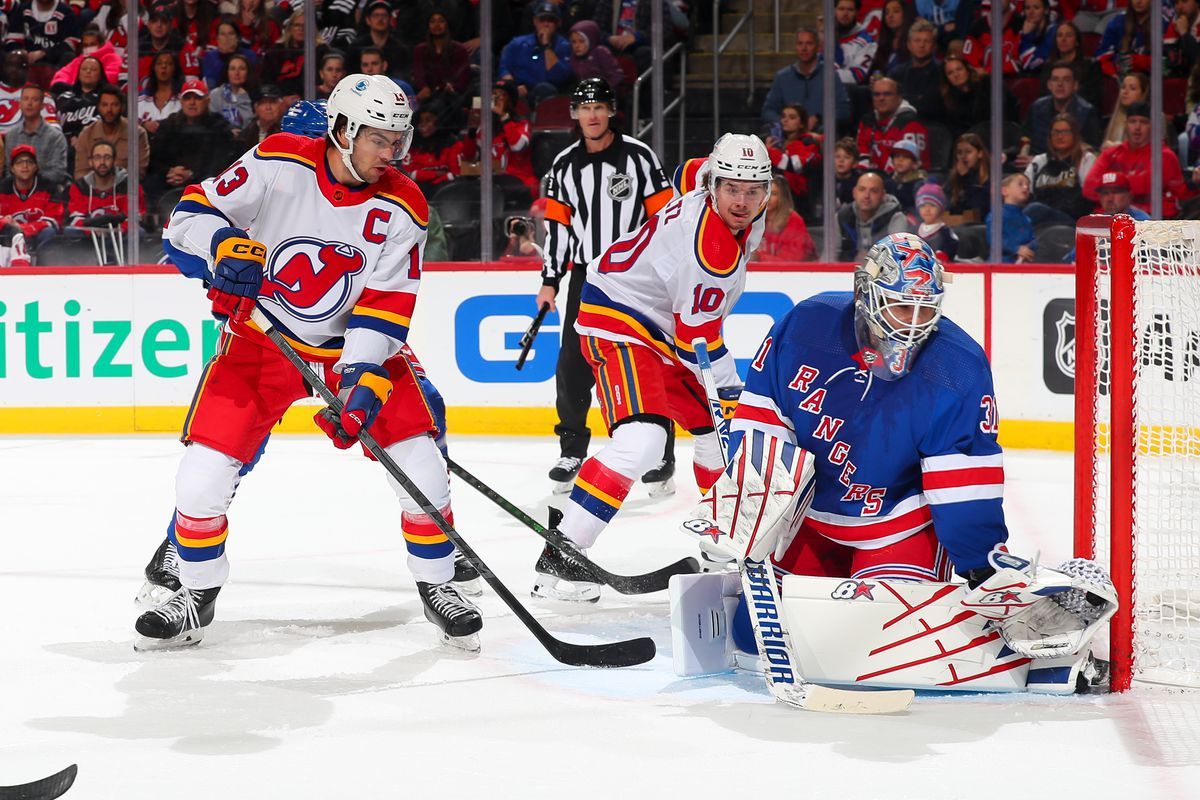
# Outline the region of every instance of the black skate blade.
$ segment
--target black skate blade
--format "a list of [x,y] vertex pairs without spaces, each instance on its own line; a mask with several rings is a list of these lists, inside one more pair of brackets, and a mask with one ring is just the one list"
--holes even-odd
[[12,786],[0,786],[0,800],[53,800],[63,795],[73,784],[76,778],[78,770],[77,765],[73,764],[57,773],[42,779],[28,783]]
[[621,594],[636,595],[662,591],[668,588],[670,578],[675,575],[699,573],[699,561],[693,557],[687,557],[674,563],[651,572],[640,575],[628,576],[619,575],[598,569],[594,570],[603,582]]

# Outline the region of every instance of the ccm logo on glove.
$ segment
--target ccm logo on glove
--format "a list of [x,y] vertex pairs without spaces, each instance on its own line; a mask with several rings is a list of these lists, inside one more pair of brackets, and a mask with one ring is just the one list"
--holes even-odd
[[390,396],[392,389],[392,384],[383,368],[377,365],[366,363],[355,363],[344,367],[341,377],[339,396],[344,406],[340,415],[327,407],[315,414],[314,421],[339,449],[349,448],[357,441],[361,431],[370,426]]

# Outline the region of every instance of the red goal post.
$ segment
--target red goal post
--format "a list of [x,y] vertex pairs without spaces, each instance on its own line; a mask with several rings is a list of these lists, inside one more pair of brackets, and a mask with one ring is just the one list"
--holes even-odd
[[1076,556],[1096,559],[1109,569],[1122,603],[1111,624],[1110,639],[1113,691],[1128,690],[1133,679],[1200,688],[1200,221],[1136,222],[1126,215],[1085,217],[1077,227],[1075,338],[1075,480],[1074,547]]

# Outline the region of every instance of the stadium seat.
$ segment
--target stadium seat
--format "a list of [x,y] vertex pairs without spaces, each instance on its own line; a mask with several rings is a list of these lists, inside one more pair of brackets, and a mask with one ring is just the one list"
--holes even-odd
[[1043,93],[1040,79],[1036,77],[1026,76],[1022,77],[1010,77],[1005,80],[1006,87],[1017,100],[1020,118],[1025,119],[1033,102]]
[[1106,117],[1111,116],[1116,106],[1119,93],[1119,83],[1115,77],[1104,75],[1101,79],[1102,91],[1100,113],[1101,117]]
[[569,133],[561,131],[541,131],[533,134],[532,148],[533,146],[532,158],[535,174],[540,178],[544,177],[549,171],[553,163],[554,158],[573,141],[573,136]]
[[929,149],[931,168],[930,172],[946,172],[951,167],[953,155],[953,142],[949,129],[943,124],[932,122],[926,124],[927,132],[927,142]]
[[442,185],[430,198],[430,202],[437,210],[442,219],[451,260],[468,260],[480,258],[480,185],[478,180],[471,178],[462,178]]
[[959,246],[956,260],[961,261],[986,259],[989,254],[985,225],[977,223],[956,226],[954,229],[959,238]]
[[532,200],[530,192],[526,184],[515,176],[504,174],[493,175],[493,217],[500,217],[512,214],[527,214]]
[[1066,225],[1048,225],[1036,231],[1037,252],[1036,261],[1040,263],[1060,263],[1071,250],[1075,248],[1076,240],[1076,231],[1074,226]]
[[1091,55],[1095,53],[1100,41],[1102,37],[1101,33],[1081,31],[1081,49],[1083,53]]
[[40,246],[34,254],[34,261],[39,266],[97,266],[97,258],[91,238],[84,236],[57,236],[50,239]]
[[632,92],[634,84],[639,74],[635,60],[631,56],[616,54],[615,58],[625,77],[625,81],[622,86],[622,90]]
[[1188,113],[1187,100],[1188,78],[1163,78],[1163,109],[1165,114],[1172,116]]
[[556,95],[541,102],[534,111],[532,126],[535,131],[550,130],[573,130],[575,123],[570,114],[570,97],[566,95]]

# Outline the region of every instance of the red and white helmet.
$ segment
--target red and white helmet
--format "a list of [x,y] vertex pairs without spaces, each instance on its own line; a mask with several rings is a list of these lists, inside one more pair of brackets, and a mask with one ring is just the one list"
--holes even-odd
[[[381,75],[350,74],[341,80],[330,95],[327,106],[328,129],[332,143],[340,151],[344,163],[357,180],[362,180],[352,166],[350,157],[353,152],[355,138],[362,126],[404,133],[402,143],[394,160],[402,159],[407,153],[412,137],[412,106],[407,96],[391,78]],[[341,118],[346,120],[347,147],[342,147],[333,134]]]
[[707,162],[707,184],[710,195],[715,202],[716,183],[719,178],[741,181],[761,181],[769,186],[772,176],[772,166],[766,146],[758,136],[754,135],[728,133],[724,135],[716,142]]

